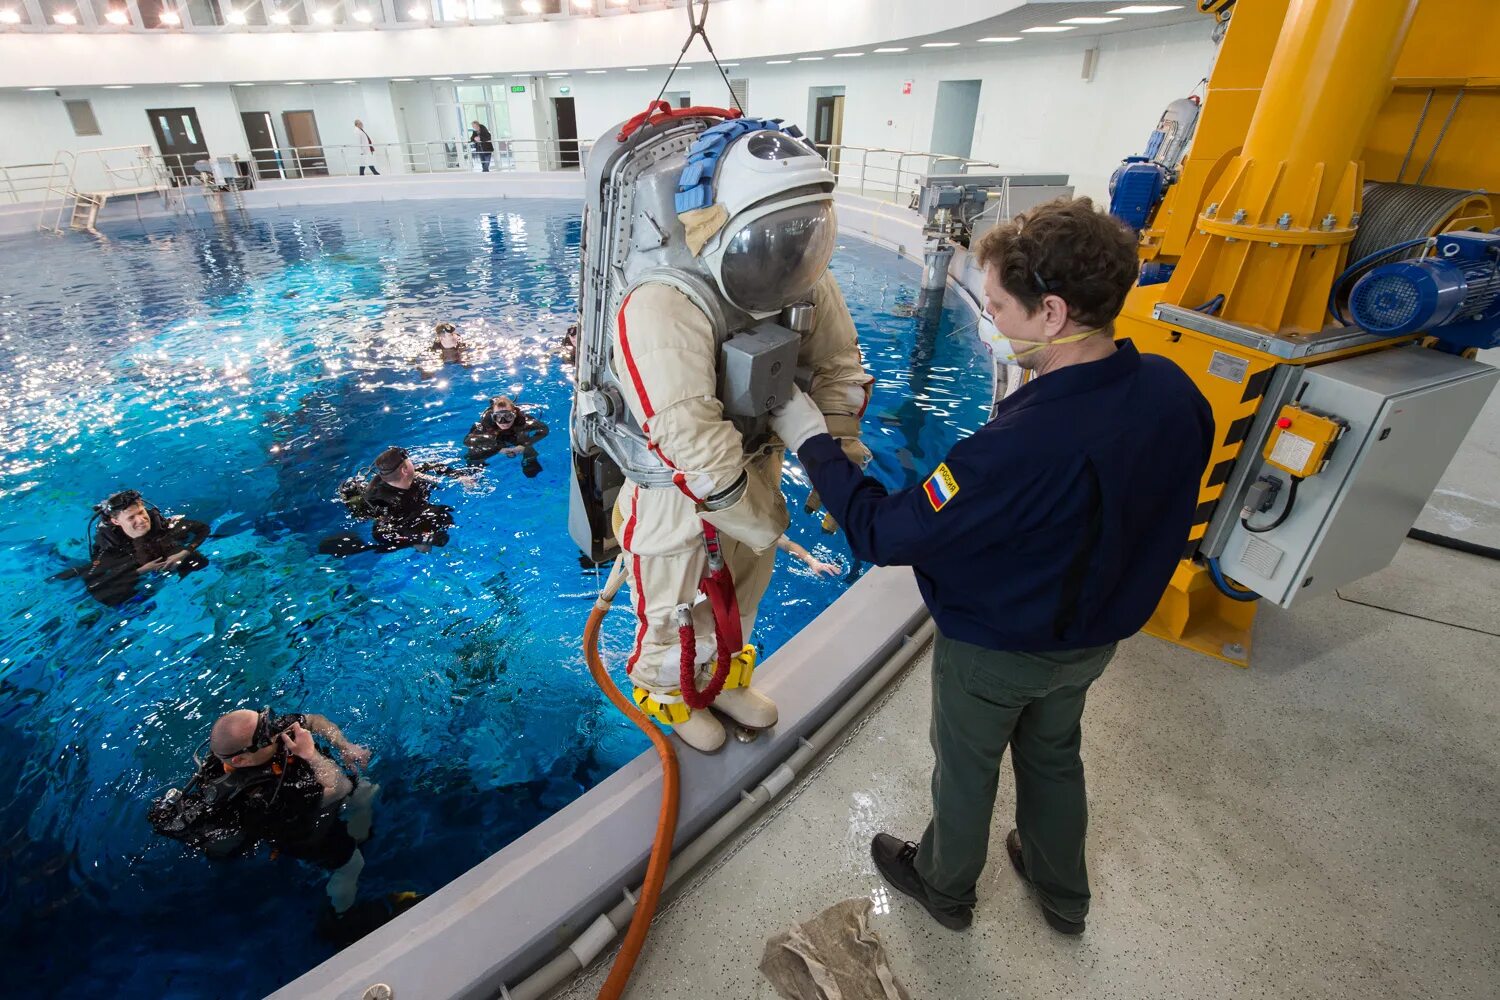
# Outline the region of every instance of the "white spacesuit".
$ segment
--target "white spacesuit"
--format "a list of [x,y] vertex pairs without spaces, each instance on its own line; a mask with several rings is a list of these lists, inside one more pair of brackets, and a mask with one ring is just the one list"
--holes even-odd
[[721,119],[662,115],[639,130],[608,134],[595,146],[590,161],[579,382],[573,422],[575,456],[574,531],[582,546],[591,520],[597,555],[601,525],[575,508],[591,492],[595,506],[609,501],[609,475],[589,463],[607,455],[624,473],[608,522],[626,562],[637,624],[628,668],[639,706],[703,752],[722,746],[726,732],[707,704],[752,729],[776,723],[776,705],[751,687],[756,653],[747,643],[788,518],[780,486],[783,444],[769,432],[766,415],[801,382],[853,457],[868,457],[858,439],[858,422],[869,394],[852,319],[827,265],[837,236],[832,206],[833,177],[797,131],[767,120]]

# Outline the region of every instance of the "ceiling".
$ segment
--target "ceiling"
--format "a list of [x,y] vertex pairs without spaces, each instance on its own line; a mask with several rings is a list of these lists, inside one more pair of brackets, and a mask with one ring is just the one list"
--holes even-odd
[[359,31],[502,24],[617,16],[682,6],[685,0],[0,0],[0,30],[112,34],[147,33],[207,33],[313,31]]
[[[687,0],[0,0],[0,32],[37,32],[83,34],[252,33],[389,30],[564,21],[580,18],[607,18],[682,6]],[[973,46],[978,38],[1004,38],[1018,41],[982,43],[997,46],[1118,32],[1199,19],[1199,0],[1179,0],[1158,4],[1135,4],[1128,0],[1027,0],[1023,5],[995,17],[933,35],[890,40],[892,46],[954,42]],[[1128,7],[1165,7],[1173,9],[1146,13],[1114,13]],[[1062,24],[1068,17],[1109,19],[1099,24]],[[1061,27],[1069,30],[1047,33],[1026,31],[1038,27]]]

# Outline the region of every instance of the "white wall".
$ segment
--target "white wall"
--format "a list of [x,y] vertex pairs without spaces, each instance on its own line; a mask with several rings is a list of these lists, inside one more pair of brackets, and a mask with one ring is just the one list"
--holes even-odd
[[[732,77],[749,79],[750,114],[785,118],[803,126],[813,88],[844,87],[844,144],[925,152],[932,134],[940,80],[982,80],[972,155],[1013,170],[1068,172],[1079,193],[1104,199],[1109,175],[1123,156],[1140,152],[1167,102],[1187,94],[1210,70],[1215,50],[1210,40],[1211,20],[1080,40],[1046,40],[947,53],[883,55],[776,66],[746,62],[729,70]],[[351,85],[104,89],[66,88],[63,96],[92,99],[105,135],[86,139],[74,138],[60,101],[50,93],[0,92],[0,163],[50,161],[57,149],[154,142],[144,108],[195,106],[212,152],[244,153],[246,144],[238,110],[270,110],[280,131],[280,111],[312,107],[326,143],[349,143],[353,117],[363,117],[375,142],[446,140],[450,135],[437,119],[435,84],[425,81],[391,84],[377,81]],[[551,136],[550,101],[565,85],[575,99],[580,138],[593,139],[640,111],[662,86],[664,70],[633,74],[614,69],[603,75],[575,73],[565,77],[498,77],[490,84],[526,83],[527,93],[508,96],[513,137],[520,140]],[[726,105],[729,95],[718,75],[695,66],[673,79],[672,90],[689,90],[695,104]],[[1081,80],[1082,52],[1091,43],[1101,48],[1094,81]],[[845,171],[855,169],[855,157],[845,156]]]
[[[842,86],[845,95],[843,139],[845,145],[927,152],[933,130],[939,81],[977,79],[982,81],[972,157],[997,163],[1006,169],[1069,173],[1079,194],[1105,199],[1108,177],[1124,156],[1139,153],[1168,102],[1186,95],[1210,72],[1216,49],[1211,41],[1211,18],[1199,22],[1076,40],[1057,39],[945,53],[884,55],[777,66],[744,63],[728,71],[733,78],[749,78],[749,114],[764,117],[784,117],[810,131],[810,122],[805,121],[811,88]],[[547,79],[547,94],[554,95],[566,84],[576,99],[580,136],[593,138],[642,109],[661,86],[662,73],[608,73]],[[674,79],[673,89],[689,79],[694,104],[727,105],[728,91],[719,76],[696,67]],[[1081,78],[1084,50],[1092,44],[1101,49],[1093,82]],[[902,93],[905,81],[912,83],[910,95]]]
[[[93,34],[0,32],[0,87],[299,80],[309,78],[387,78],[439,73],[453,75],[670,64],[677,58],[687,27],[681,7],[666,10],[507,25],[381,30],[191,33]],[[1022,6],[1021,0],[735,0],[712,6],[708,25],[722,58],[772,58],[795,47],[849,48],[962,27]]]

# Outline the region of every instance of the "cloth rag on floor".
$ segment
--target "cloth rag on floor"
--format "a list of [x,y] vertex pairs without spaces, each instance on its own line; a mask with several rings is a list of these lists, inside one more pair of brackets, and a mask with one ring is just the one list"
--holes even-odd
[[890,970],[881,938],[867,925],[873,902],[868,897],[844,900],[769,940],[758,968],[784,1000],[910,1000],[910,995]]

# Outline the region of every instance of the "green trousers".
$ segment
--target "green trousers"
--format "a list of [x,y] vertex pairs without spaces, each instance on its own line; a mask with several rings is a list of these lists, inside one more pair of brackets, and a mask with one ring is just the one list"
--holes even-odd
[[937,635],[933,657],[931,741],[936,759],[932,777],[933,816],[922,838],[915,863],[932,903],[946,907],[973,906],[977,881],[985,865],[1001,761],[1009,744],[1016,785],[1016,820],[1028,874],[1045,907],[1067,920],[1083,920],[1091,900],[1084,854],[1087,812],[1083,766],[1080,755],[1081,723],[1087,690],[1112,658],[1116,645],[1043,653],[999,652]]

